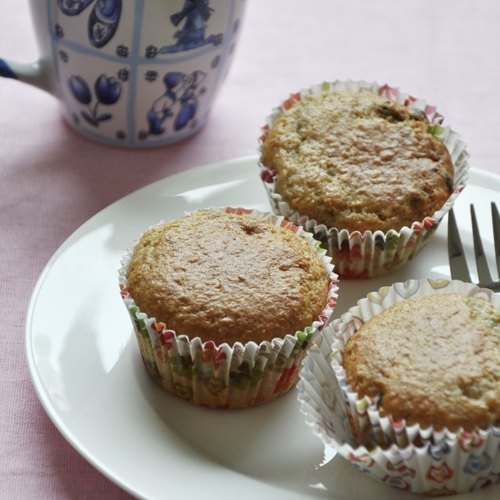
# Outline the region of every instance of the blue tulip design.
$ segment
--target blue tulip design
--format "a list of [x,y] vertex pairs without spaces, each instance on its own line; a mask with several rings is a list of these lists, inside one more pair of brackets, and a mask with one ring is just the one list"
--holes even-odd
[[98,110],[99,104],[108,105],[113,105],[118,101],[121,93],[121,87],[119,82],[113,77],[108,77],[104,74],[99,76],[94,85],[94,89],[97,101],[93,107],[89,105],[92,101],[92,95],[89,87],[85,80],[80,76],[76,75],[72,75],[68,80],[68,85],[71,92],[75,99],[81,103],[88,106],[89,112],[82,110],[81,115],[87,122],[97,127],[100,122],[111,119],[113,115],[109,113],[105,113],[99,114]]
[[121,89],[120,83],[116,81],[114,77],[107,78],[103,73],[95,83],[95,92],[99,101],[104,104],[109,105],[116,103],[119,98]]
[[87,84],[83,78],[79,76],[71,76],[68,82],[71,91],[74,96],[77,100],[83,104],[88,104],[91,102],[92,98],[90,90]]

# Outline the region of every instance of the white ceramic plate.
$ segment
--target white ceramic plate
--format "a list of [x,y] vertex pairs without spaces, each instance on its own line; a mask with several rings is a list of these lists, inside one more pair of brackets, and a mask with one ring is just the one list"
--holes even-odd
[[[307,498],[393,500],[416,497],[378,484],[323,446],[304,421],[294,390],[273,403],[245,410],[213,410],[194,406],[165,392],[147,376],[142,366],[129,318],[118,291],[117,271],[122,253],[147,227],[160,221],[180,217],[184,211],[212,206],[239,206],[269,210],[266,194],[259,178],[255,156],[202,167],[161,180],[130,195],[108,207],[79,228],[57,251],[44,270],[34,291],[27,316],[26,335],[27,358],[33,382],[44,408],[61,433],[87,460],[108,477],[136,497],[154,500],[174,497],[212,499],[221,498],[290,500]],[[342,282],[335,318],[369,292],[387,284],[411,278],[449,278],[446,248],[446,224],[445,220],[435,236],[414,261],[398,272],[374,280]],[[494,254],[488,203],[495,200],[500,207],[500,177],[472,169],[468,185],[455,206],[467,250],[472,253],[468,206],[473,201],[479,208],[483,231],[487,237],[487,253]],[[494,488],[456,498],[482,500],[498,498],[499,488]]]

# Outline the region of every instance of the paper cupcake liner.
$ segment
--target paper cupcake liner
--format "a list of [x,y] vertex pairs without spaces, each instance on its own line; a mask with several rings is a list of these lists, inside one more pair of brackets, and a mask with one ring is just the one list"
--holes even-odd
[[424,111],[430,122],[429,131],[446,145],[454,166],[454,175],[453,192],[442,208],[421,221],[415,221],[411,227],[405,227],[384,232],[380,231],[352,232],[323,225],[292,209],[276,191],[275,180],[278,173],[259,162],[260,174],[267,192],[273,212],[289,219],[295,224],[303,226],[306,230],[314,233],[316,239],[320,240],[332,258],[336,271],[341,278],[354,279],[375,277],[397,269],[412,259],[426,244],[447,212],[451,209],[457,197],[465,187],[470,167],[465,143],[461,140],[459,135],[448,126],[442,126],[443,116],[438,113],[435,106],[431,106],[423,99],[418,99],[401,92],[396,88],[363,81],[336,81],[316,85],[292,95],[271,113],[263,127],[258,152],[262,154],[262,146],[270,129],[278,118],[288,109],[307,95],[330,90],[341,91],[357,91],[368,90],[375,94],[382,95],[404,105]]
[[[424,429],[417,425],[407,426],[402,422],[394,422],[389,418],[380,416],[376,408],[376,401],[369,398],[358,399],[345,379],[345,372],[341,365],[342,354],[346,341],[371,317],[401,300],[417,296],[452,292],[483,299],[500,308],[500,296],[495,296],[492,291],[459,281],[435,280],[411,280],[404,283],[398,283],[370,294],[325,328],[308,351],[303,363],[298,386],[302,412],[314,433],[346,459],[371,477],[387,485],[404,490],[429,495],[440,495],[475,491],[489,485],[500,483],[500,429],[494,426],[473,432]],[[367,444],[358,446],[359,441]]]
[[220,408],[238,408],[252,406],[270,401],[289,390],[296,385],[300,368],[308,347],[330,318],[337,301],[338,281],[329,257],[309,233],[278,216],[253,210],[225,208],[212,208],[230,213],[247,214],[277,226],[286,227],[305,239],[315,251],[329,275],[329,286],[327,304],[317,320],[303,330],[288,336],[258,343],[254,342],[216,345],[214,341],[202,342],[200,338],[190,338],[167,328],[161,323],[141,312],[127,291],[127,271],[133,249],[129,250],[123,259],[119,275],[119,280],[122,297],[131,317],[141,354],[148,372],[166,390],[198,405]]

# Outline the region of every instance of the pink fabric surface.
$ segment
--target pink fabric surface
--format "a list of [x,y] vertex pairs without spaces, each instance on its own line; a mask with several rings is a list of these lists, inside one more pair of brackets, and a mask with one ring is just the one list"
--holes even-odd
[[[158,179],[208,163],[255,154],[259,132],[265,116],[288,94],[323,80],[358,79],[388,83],[434,104],[467,144],[472,167],[500,174],[500,29],[500,3],[491,1],[473,2],[466,0],[380,0],[376,2],[328,0],[248,0],[247,12],[235,61],[206,125],[196,136],[175,145],[149,150],[125,150],[104,146],[80,137],[63,122],[56,99],[41,91],[11,80],[0,79],[0,315],[3,324],[0,353],[0,395],[2,422],[0,429],[0,499],[125,499],[131,497],[93,468],[65,440],[47,416],[37,398],[29,376],[24,353],[25,316],[31,292],[43,267],[62,242],[89,218],[119,198]],[[0,56],[24,62],[36,60],[37,52],[26,0],[0,0]]]

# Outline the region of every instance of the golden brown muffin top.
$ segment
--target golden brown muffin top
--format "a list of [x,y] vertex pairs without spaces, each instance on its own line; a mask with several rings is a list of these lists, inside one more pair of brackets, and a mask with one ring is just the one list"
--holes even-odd
[[400,229],[433,214],[442,207],[452,192],[454,168],[446,146],[428,131],[429,123],[424,113],[370,92],[326,91],[306,96],[287,110],[276,120],[262,146],[262,163],[269,168],[277,170],[276,190],[292,209],[327,226],[354,231]]
[[368,320],[347,342],[343,358],[348,383],[359,396],[383,396],[378,408],[382,416],[390,415],[397,421],[405,418],[409,426],[418,422],[424,429],[432,424],[436,430],[446,427],[455,432],[460,426],[470,431],[475,429],[500,424],[500,310],[488,302],[454,293],[447,293],[408,299],[399,302]]
[[212,341],[216,344],[267,340],[292,334],[312,324],[323,310],[327,299],[329,276],[320,259],[304,238],[298,236],[292,231],[246,215],[229,214],[215,210],[197,211],[186,217],[153,227],[143,235],[135,247],[128,270],[128,292],[141,310],[177,333]]

